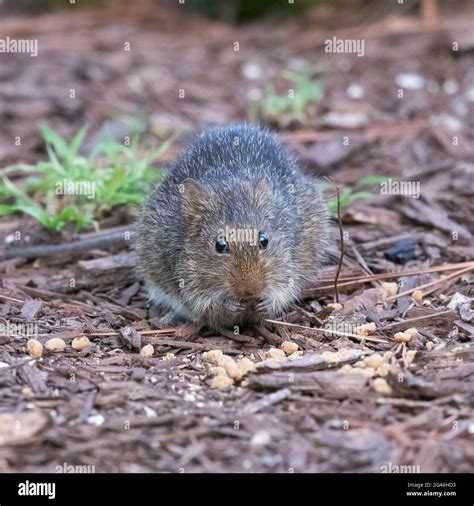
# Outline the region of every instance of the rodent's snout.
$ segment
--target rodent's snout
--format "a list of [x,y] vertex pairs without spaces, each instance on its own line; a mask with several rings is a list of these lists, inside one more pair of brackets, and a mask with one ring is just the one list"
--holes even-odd
[[241,303],[249,310],[253,310],[253,311],[257,310],[258,306],[263,302],[262,298],[258,296],[249,296],[251,297],[241,298]]
[[259,308],[263,302],[262,294],[263,286],[255,283],[250,284],[240,285],[235,291],[235,293],[238,298],[241,305],[244,306],[247,311],[257,312]]

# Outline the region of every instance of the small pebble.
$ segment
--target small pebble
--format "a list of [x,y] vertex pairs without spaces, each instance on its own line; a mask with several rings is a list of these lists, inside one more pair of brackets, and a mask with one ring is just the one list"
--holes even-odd
[[38,358],[42,356],[43,352],[43,345],[38,340],[34,339],[29,339],[27,343],[27,350],[29,355],[33,358]]
[[53,338],[48,340],[45,344],[46,349],[50,351],[57,352],[61,352],[65,350],[66,344],[64,340],[60,338]]
[[398,86],[407,90],[421,90],[425,85],[425,81],[424,77],[420,75],[415,73],[411,73],[407,72],[408,73],[400,73],[396,75],[395,81]]
[[152,357],[154,353],[154,349],[152,345],[150,344],[146,344],[148,345],[143,346],[140,351],[140,355],[144,357]]
[[351,83],[348,87],[346,91],[347,94],[350,98],[355,99],[360,99],[364,97],[364,90],[362,86],[356,83]]
[[268,445],[271,441],[271,437],[269,433],[266,431],[262,430],[257,432],[252,436],[251,441],[251,445],[257,446],[261,446]]

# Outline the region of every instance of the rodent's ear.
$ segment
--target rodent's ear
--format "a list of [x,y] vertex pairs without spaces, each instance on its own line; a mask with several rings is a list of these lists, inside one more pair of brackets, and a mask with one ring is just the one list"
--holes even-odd
[[205,212],[209,207],[209,196],[205,189],[196,181],[189,179],[184,181],[182,185],[181,198],[182,196],[181,206],[186,222],[191,226],[199,224]]

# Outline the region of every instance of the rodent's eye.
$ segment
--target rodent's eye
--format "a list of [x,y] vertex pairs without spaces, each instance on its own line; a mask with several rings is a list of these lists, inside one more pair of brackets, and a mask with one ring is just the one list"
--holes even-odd
[[259,232],[259,244],[261,249],[265,249],[268,245],[268,239],[265,233],[263,232]]
[[215,248],[218,253],[222,253],[227,252],[229,251],[229,247],[227,242],[225,239],[221,238],[220,238],[216,241],[215,246]]

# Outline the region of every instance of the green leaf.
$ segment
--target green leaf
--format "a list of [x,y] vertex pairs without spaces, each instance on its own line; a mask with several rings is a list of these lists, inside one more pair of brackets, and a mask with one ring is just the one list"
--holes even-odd
[[381,183],[386,182],[386,181],[391,178],[387,176],[367,176],[362,178],[357,181],[357,186],[360,187],[368,187],[380,184]]

